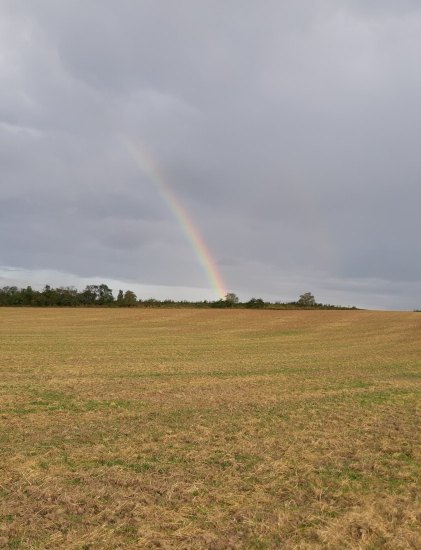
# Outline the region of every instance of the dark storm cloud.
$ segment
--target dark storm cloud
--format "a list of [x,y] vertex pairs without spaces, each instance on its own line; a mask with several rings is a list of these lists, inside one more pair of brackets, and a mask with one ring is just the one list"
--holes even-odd
[[418,1],[393,1],[229,2],[75,1],[70,3],[33,0],[2,3],[0,25],[0,264],[32,270],[55,270],[81,277],[98,277],[173,287],[206,287],[208,283],[190,246],[155,184],[136,165],[122,138],[144,143],[156,158],[165,177],[200,229],[230,288],[245,297],[252,295],[288,299],[312,289],[320,300],[379,307],[416,307],[421,271],[418,206],[421,200],[419,143],[421,136],[421,70],[417,59],[421,44],[421,13]]

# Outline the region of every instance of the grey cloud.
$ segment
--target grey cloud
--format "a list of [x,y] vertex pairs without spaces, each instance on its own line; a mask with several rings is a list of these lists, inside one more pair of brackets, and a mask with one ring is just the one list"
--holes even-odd
[[[0,263],[32,270],[54,270],[82,277],[99,277],[170,286],[177,297],[177,287],[204,287],[209,284],[187,239],[156,184],[135,162],[121,137],[146,144],[166,180],[203,235],[230,289],[245,294],[292,298],[302,284],[326,294],[344,302],[409,308],[421,274],[419,215],[421,163],[418,150],[421,133],[418,121],[421,111],[421,70],[416,56],[421,46],[421,11],[417,1],[389,1],[243,2],[135,2],[130,0],[59,3],[49,0],[2,3],[0,27]],[[383,281],[381,293],[371,281]]]

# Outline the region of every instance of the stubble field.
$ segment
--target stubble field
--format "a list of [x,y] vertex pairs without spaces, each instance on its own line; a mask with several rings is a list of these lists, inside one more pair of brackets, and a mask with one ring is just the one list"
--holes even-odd
[[213,549],[318,548],[404,549],[421,547],[419,532],[419,397],[421,369],[421,313],[341,311],[155,310],[135,309],[20,309],[0,309],[0,548],[72,548],[76,549],[157,548]]

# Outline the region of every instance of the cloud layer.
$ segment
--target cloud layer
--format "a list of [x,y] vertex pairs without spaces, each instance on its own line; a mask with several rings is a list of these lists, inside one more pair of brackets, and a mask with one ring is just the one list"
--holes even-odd
[[[0,9],[0,265],[23,269],[29,283],[48,270],[62,275],[62,281],[99,278],[171,295],[186,297],[186,288],[206,298],[215,296],[189,242],[148,174],[139,169],[121,137],[145,143],[174,191],[189,212],[210,249],[228,288],[246,298],[252,295],[285,300],[311,289],[319,300],[370,307],[411,308],[421,306],[421,255],[420,246],[421,160],[418,149],[421,138],[421,68],[417,57],[421,47],[421,11],[417,1],[384,1],[240,2],[180,1],[176,3],[97,0],[66,3],[44,0],[4,1]],[[3,270],[0,275],[9,282],[11,272]]]

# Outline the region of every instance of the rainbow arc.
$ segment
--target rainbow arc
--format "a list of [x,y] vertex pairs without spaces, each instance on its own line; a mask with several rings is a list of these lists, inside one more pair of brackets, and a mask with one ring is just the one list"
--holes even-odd
[[158,189],[161,196],[180,225],[188,240],[191,244],[198,261],[202,267],[211,286],[219,298],[223,298],[226,294],[226,288],[224,282],[217,266],[211,254],[198,229],[193,222],[188,212],[173,191],[168,183],[163,171],[146,147],[138,142],[134,143],[125,136],[123,140],[130,152],[132,157],[139,167],[148,177]]

